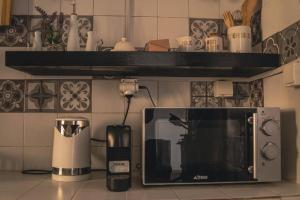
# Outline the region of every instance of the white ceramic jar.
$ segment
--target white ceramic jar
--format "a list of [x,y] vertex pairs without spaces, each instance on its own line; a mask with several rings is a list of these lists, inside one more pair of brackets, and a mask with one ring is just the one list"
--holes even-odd
[[96,49],[94,43],[94,36],[93,31],[90,31],[87,33],[88,37],[86,45],[85,51],[95,51]]
[[40,31],[36,31],[34,34],[34,37],[32,50],[35,51],[42,51],[42,44],[41,33]]
[[230,45],[230,51],[236,53],[251,53],[252,49],[251,42],[252,44],[251,33],[251,28],[248,26],[235,26],[228,29],[228,37]]
[[68,51],[80,51],[80,39],[78,29],[78,25],[77,16],[76,14],[72,14],[70,18],[70,29],[68,37],[67,50]]

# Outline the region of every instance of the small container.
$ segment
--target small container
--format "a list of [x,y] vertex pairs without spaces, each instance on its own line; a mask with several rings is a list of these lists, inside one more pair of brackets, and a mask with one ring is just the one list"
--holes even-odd
[[87,33],[88,37],[86,45],[85,51],[95,51],[96,49],[94,43],[94,36],[93,31],[90,31]]
[[41,32],[39,31],[37,31],[33,34],[35,35],[34,37],[32,50],[35,51],[42,51],[42,45]]
[[190,36],[182,36],[184,37],[180,37],[176,39],[178,43],[179,47],[179,51],[186,52],[190,52],[194,50],[192,42],[192,37]]
[[251,53],[252,49],[251,42],[252,44],[251,32],[251,28],[248,26],[235,26],[228,29],[228,37],[230,44],[230,51],[236,53]]
[[211,36],[205,39],[206,49],[207,52],[222,52],[223,50],[223,41],[222,37],[221,37],[214,35],[212,36]]

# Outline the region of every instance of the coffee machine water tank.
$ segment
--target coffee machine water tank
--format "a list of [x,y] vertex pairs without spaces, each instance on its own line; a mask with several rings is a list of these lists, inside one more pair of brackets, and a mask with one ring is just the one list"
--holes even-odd
[[131,186],[131,126],[122,126],[108,126],[106,130],[107,146],[106,152],[107,154],[107,164],[106,162],[107,170],[107,188],[111,191],[119,192],[123,191],[127,191]]
[[84,118],[60,118],[56,120],[56,125],[54,129],[53,158],[52,156],[52,179],[58,181],[80,181],[89,179],[91,171],[91,161],[90,138],[90,132],[89,121]]

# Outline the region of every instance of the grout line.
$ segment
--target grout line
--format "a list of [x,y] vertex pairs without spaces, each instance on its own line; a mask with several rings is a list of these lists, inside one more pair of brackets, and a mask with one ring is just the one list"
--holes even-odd
[[[83,186],[84,185],[88,182],[81,182],[79,186],[71,197],[71,200],[75,199],[76,195],[81,189]],[[90,180],[92,180],[91,178]]]
[[30,192],[32,191],[44,183],[47,179],[46,177],[42,180],[40,180],[42,181],[38,183],[32,187],[28,190],[26,191],[18,197],[17,198],[16,200],[20,199]]

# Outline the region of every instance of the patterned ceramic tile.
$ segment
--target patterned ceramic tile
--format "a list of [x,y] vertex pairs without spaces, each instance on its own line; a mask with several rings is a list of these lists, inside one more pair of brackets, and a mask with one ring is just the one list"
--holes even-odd
[[208,82],[202,81],[200,82],[192,82],[191,86],[192,94],[191,106],[194,107],[250,107],[250,87],[249,83],[241,82],[234,82],[234,93],[233,97],[227,98],[215,98],[214,95],[214,88],[213,82],[209,81]]
[[263,51],[263,45],[261,41],[260,43],[259,43],[252,47],[252,53],[262,53]]
[[214,97],[214,83],[210,81],[208,82],[207,83],[207,92],[206,92],[208,97]]
[[[79,29],[80,41],[80,45],[84,47],[87,41],[87,32],[93,30],[93,16],[79,16],[78,19]],[[70,17],[66,17],[64,21],[63,27],[63,31],[62,38],[64,44],[67,45],[69,29],[70,27]]]
[[221,21],[223,20],[217,19],[199,19],[191,18],[189,22],[189,28],[190,36],[192,36],[194,45],[196,50],[198,51],[205,50],[205,39],[206,37],[211,35],[212,34],[216,34],[220,35],[221,27]]
[[254,14],[251,20],[251,24],[252,40],[252,46],[255,46],[261,42],[262,42],[262,35],[261,18],[261,13],[262,1],[260,1],[261,5],[260,4],[260,9]]
[[264,40],[263,43],[263,53],[274,54],[280,54],[280,49],[279,34],[277,33]]
[[250,107],[263,107],[264,105],[264,95],[263,84],[263,80],[259,79],[261,80],[255,80],[257,81],[250,82]]
[[63,80],[59,81],[59,108],[60,112],[91,112],[92,103],[91,102],[91,94],[92,88],[91,80]]
[[27,45],[27,38],[28,28],[27,30],[28,22],[28,16],[12,16],[12,20],[11,25],[7,27],[3,27],[0,31],[0,46],[18,47],[22,47]]
[[299,56],[300,40],[300,28],[297,22],[286,29],[281,32],[280,31],[281,47],[282,64],[285,64],[290,62],[294,60]]
[[25,84],[24,81],[20,80],[0,80],[0,112],[23,112],[24,110],[24,88]]
[[206,107],[206,97],[192,97],[191,107]]
[[234,96],[237,97],[249,97],[250,93],[250,88],[249,83],[234,83]]
[[207,97],[207,105],[205,106],[210,107],[221,107],[222,105],[222,99],[213,97]]
[[26,81],[26,95],[25,108],[26,112],[57,112],[58,110],[58,96],[57,92],[58,88],[58,81],[54,80],[28,80],[30,81]]
[[206,96],[206,82],[204,81],[201,81],[197,82],[191,82],[191,91],[192,97],[199,96]]
[[235,104],[235,99],[233,98],[227,98],[223,99],[222,105],[225,107],[236,107]]

